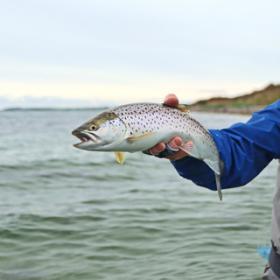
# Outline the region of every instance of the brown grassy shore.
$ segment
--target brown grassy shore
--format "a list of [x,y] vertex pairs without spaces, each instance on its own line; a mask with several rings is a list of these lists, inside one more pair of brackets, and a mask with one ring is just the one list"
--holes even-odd
[[189,104],[190,111],[200,111],[207,112],[224,113],[247,114],[251,114],[256,111],[277,100],[280,98],[280,85],[271,84],[264,88],[264,89],[247,94],[235,97],[234,98],[216,97],[205,100],[201,100],[190,105]]

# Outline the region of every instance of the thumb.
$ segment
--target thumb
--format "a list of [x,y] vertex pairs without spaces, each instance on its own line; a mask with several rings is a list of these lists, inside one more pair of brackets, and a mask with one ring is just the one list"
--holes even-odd
[[179,101],[176,95],[172,93],[169,94],[165,97],[164,104],[171,107],[177,107],[179,103]]

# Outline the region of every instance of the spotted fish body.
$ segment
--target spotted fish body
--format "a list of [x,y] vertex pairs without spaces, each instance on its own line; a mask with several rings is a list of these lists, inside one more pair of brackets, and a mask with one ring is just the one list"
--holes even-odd
[[93,151],[135,152],[140,151],[145,151],[160,142],[168,142],[173,136],[180,136],[184,142],[192,142],[191,147],[184,145],[180,148],[190,155],[198,159],[202,160],[214,171],[216,179],[216,184],[220,199],[222,199],[220,180],[221,170],[221,163],[216,145],[208,131],[188,113],[173,107],[169,107],[161,104],[147,103],[134,103],[120,106],[104,112],[92,119],[73,131],[73,134],[83,141],[75,146],[78,148]]

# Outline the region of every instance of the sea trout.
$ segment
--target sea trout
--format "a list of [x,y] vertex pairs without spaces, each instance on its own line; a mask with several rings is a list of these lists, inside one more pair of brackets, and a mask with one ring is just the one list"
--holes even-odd
[[74,130],[72,134],[80,139],[80,143],[73,145],[77,148],[90,151],[114,151],[116,155],[116,160],[120,163],[124,162],[124,152],[129,152],[146,151],[155,145],[160,142],[166,143],[175,136],[180,136],[184,142],[192,143],[189,145],[183,145],[179,148],[191,156],[204,161],[215,173],[216,185],[220,200],[222,200],[222,196],[220,180],[221,172],[221,162],[216,145],[208,131],[198,121],[191,117],[188,111],[180,104],[177,108],[155,103],[134,103],[120,106],[103,112]]

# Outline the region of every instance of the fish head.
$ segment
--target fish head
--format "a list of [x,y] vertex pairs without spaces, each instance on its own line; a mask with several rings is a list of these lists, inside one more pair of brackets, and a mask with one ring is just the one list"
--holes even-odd
[[126,134],[127,129],[125,124],[118,116],[118,115],[113,112],[103,112],[97,116],[82,125],[76,129],[72,131],[72,134],[77,137],[82,141],[74,145],[74,147],[85,150],[93,151],[102,150],[105,146],[115,144],[113,143],[118,143],[124,139]]

